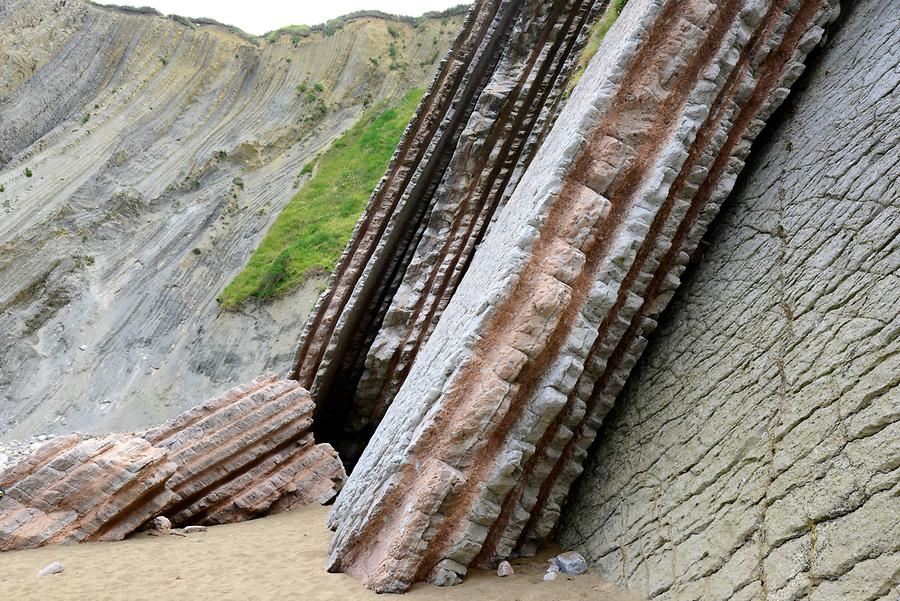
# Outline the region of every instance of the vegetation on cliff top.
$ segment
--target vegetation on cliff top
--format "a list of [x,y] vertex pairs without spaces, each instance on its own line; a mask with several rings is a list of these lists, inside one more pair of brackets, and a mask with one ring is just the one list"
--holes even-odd
[[222,308],[235,308],[251,298],[263,301],[271,299],[299,285],[312,273],[331,271],[339,258],[369,197],[385,171],[392,155],[423,93],[424,89],[413,89],[394,107],[374,107],[363,114],[359,121],[332,144],[318,159],[313,176],[298,192],[278,216],[245,267],[225,289],[218,299]]

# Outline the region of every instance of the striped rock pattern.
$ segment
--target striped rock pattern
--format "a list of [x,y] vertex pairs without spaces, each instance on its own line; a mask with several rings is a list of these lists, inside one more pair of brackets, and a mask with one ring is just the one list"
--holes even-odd
[[376,591],[402,591],[419,579],[441,584],[457,583],[469,565],[488,565],[514,553],[528,553],[556,524],[562,503],[603,418],[642,351],[657,316],[671,298],[691,252],[732,186],[756,136],[803,69],[803,60],[824,34],[822,28],[837,12],[828,0],[667,0],[631,0],[606,38],[507,204],[495,221],[334,507],[329,522],[336,531],[329,558],[329,569],[354,574]]
[[282,380],[272,373],[230,390],[156,428],[141,434],[153,445],[168,452],[170,460],[179,467],[167,484],[175,495],[162,511],[175,525],[231,523],[257,517],[271,509],[281,511],[312,502],[324,503],[333,499],[346,477],[342,463],[331,446],[326,444],[316,445],[310,430],[314,405],[308,393],[296,381]]
[[[0,334],[0,438],[14,440],[40,434],[144,429],[265,371],[290,372],[299,336],[324,280],[314,278],[274,303],[237,311],[222,311],[216,298],[241,268],[303,181],[297,174],[361,117],[368,97],[374,107],[393,103],[414,88],[427,87],[464,17],[424,18],[416,25],[373,17],[352,18],[330,35],[316,31],[295,41],[292,35],[256,40],[221,25],[98,5],[82,0],[1,0],[0,5]],[[325,87],[314,102],[297,90],[303,83]],[[391,69],[391,45],[401,68]]]
[[334,498],[346,478],[343,465],[330,444],[315,444],[310,429],[314,407],[309,395],[296,381],[280,380],[271,373],[228,391],[162,425],[138,435],[119,434],[83,440],[76,435],[54,438],[27,458],[0,473],[0,485],[7,493],[0,497],[0,551],[34,547],[53,543],[120,540],[157,515],[167,515],[176,526],[237,522],[315,502],[325,503]]
[[504,206],[561,107],[563,91],[596,13],[608,5],[606,0],[556,0],[549,2],[478,0],[398,148],[388,172],[375,193],[326,291],[310,318],[300,345],[294,377],[310,390],[317,402],[317,438],[335,443],[345,461],[353,465],[407,375],[414,358],[435,327],[497,210]]
[[119,540],[158,514],[174,495],[165,485],[177,467],[167,459],[167,451],[154,447],[142,438],[124,435],[115,435],[82,441],[78,436],[72,435],[51,440],[26,459],[0,473],[0,485],[7,493],[0,498],[0,551],[37,547],[45,544]]
[[708,249],[680,289],[602,429],[561,520],[559,543],[583,552],[603,577],[659,601],[853,601],[900,599],[900,93],[900,13],[894,0],[859,0],[847,6],[824,51],[765,135],[707,237]]

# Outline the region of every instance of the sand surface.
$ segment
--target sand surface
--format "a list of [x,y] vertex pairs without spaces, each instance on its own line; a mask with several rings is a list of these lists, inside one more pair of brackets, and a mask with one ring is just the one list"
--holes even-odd
[[[561,575],[555,582],[542,582],[548,555],[514,564],[516,575],[502,579],[492,572],[472,571],[462,585],[442,588],[420,583],[404,596],[375,595],[352,578],[342,574],[328,574],[323,567],[331,533],[324,527],[328,508],[315,506],[260,520],[210,528],[208,532],[184,536],[149,537],[143,533],[123,542],[57,546],[0,554],[0,599],[20,601],[148,601],[153,600],[188,601],[324,601],[414,599],[438,601],[636,601],[640,598],[622,592],[590,572],[577,578]],[[37,571],[56,560],[64,564],[65,573],[37,578]]]

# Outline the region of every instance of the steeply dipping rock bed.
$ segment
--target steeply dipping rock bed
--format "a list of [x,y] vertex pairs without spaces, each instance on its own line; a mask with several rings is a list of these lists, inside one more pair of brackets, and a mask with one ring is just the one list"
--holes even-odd
[[255,42],[225,27],[91,5],[80,0],[11,0],[0,3],[0,439],[24,439],[35,433],[94,432],[145,427],[270,368],[287,374],[303,322],[324,280],[316,277],[289,295],[265,306],[245,305],[237,311],[222,312],[215,299],[244,264],[274,218],[295,193],[300,169],[359,118],[366,103],[395,102],[413,88],[427,86],[461,23],[462,15],[422,20],[416,25],[370,17],[352,19],[335,31]]
[[609,32],[505,206],[499,210],[429,339],[425,342],[334,507],[329,522],[336,532],[329,558],[329,569],[351,573],[377,591],[402,591],[420,579],[443,585],[458,582],[470,565],[492,565],[513,553],[528,554],[554,530],[563,502],[600,425],[645,346],[704,231],[731,190],[756,137],[803,70],[803,61],[822,37],[826,23],[838,12],[825,0],[784,1],[631,0]]
[[294,376],[311,391],[317,404],[316,437],[334,444],[349,467],[353,465],[407,376],[414,359],[431,334],[494,217],[506,203],[558,113],[564,92],[592,22],[607,5],[605,0],[556,0],[552,2],[481,0],[475,4],[461,32],[399,146],[384,180],[376,191],[322,298],[308,322],[299,348]]
[[559,542],[583,551],[603,576],[658,600],[768,600],[853,601],[900,598],[900,206],[900,12],[891,0],[866,0],[848,4],[832,39],[755,154],[713,228],[702,260],[678,292],[610,416],[605,420],[573,499],[564,510]]

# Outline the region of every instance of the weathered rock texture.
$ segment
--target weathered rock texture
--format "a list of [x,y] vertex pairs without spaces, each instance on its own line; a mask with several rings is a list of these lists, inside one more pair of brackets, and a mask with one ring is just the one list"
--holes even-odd
[[237,387],[141,435],[116,435],[84,440],[74,435],[53,439],[23,461],[0,473],[0,486],[8,493],[0,499],[0,551],[27,548],[51,543],[119,540],[156,516],[165,515],[176,525],[214,524],[236,522],[314,502],[325,503],[334,498],[346,478],[342,464],[335,451],[327,444],[315,445],[311,432],[313,405],[308,393],[295,382],[267,375]]
[[594,16],[608,3],[604,0],[556,0],[549,2],[478,0],[398,148],[388,172],[373,197],[333,275],[332,282],[309,319],[299,349],[294,377],[310,389],[317,402],[316,437],[334,443],[347,463],[353,465],[407,375],[420,348],[427,341],[457,286],[496,211],[504,206],[558,112],[565,87]]
[[759,149],[711,231],[708,250],[676,297],[630,381],[602,427],[585,472],[563,516],[560,543],[581,549],[605,577],[653,598],[679,600],[768,600],[853,601],[900,598],[900,173],[900,12],[891,0],[850,2],[832,41]]
[[[375,104],[403,97],[411,88],[427,86],[464,17],[424,18],[417,26],[373,17],[354,18],[331,35],[316,32],[295,42],[289,34],[274,41],[253,41],[225,27],[91,5],[81,0],[1,0],[0,5],[0,439],[23,439],[36,434],[144,428],[189,408],[192,399],[207,398],[267,370],[288,373],[304,321],[323,280],[310,281],[292,295],[268,305],[221,313],[215,298],[243,265],[283,206],[292,198],[300,169],[359,118],[368,95]],[[322,84],[326,115],[296,90],[304,82]],[[403,68],[391,69],[391,43]]]
[[49,442],[24,461],[0,473],[0,488],[6,489],[6,495],[0,498],[0,551],[28,548],[54,543],[119,540],[158,514],[173,496],[166,483],[177,467],[167,459],[167,451],[154,447],[142,438],[123,435],[112,435],[83,441],[77,436],[60,437]]
[[336,533],[329,560],[331,569],[350,572],[378,591],[401,591],[418,579],[444,584],[457,582],[470,564],[488,565],[515,552],[526,552],[549,534],[599,424],[646,344],[645,336],[673,294],[690,253],[731,188],[756,135],[803,70],[802,60],[820,39],[825,23],[834,13],[829,1],[689,1],[631,0],[611,30],[504,208],[500,211],[428,341],[421,350],[330,516]]
[[310,429],[314,407],[308,392],[295,381],[280,380],[274,375],[267,375],[231,390],[141,435],[155,446],[168,451],[170,460],[177,464],[177,471],[166,485],[175,494],[162,512],[176,525],[230,523],[256,517],[272,509],[278,511],[313,502],[325,503],[333,499],[346,477],[342,464],[333,448],[326,444],[315,445]]

